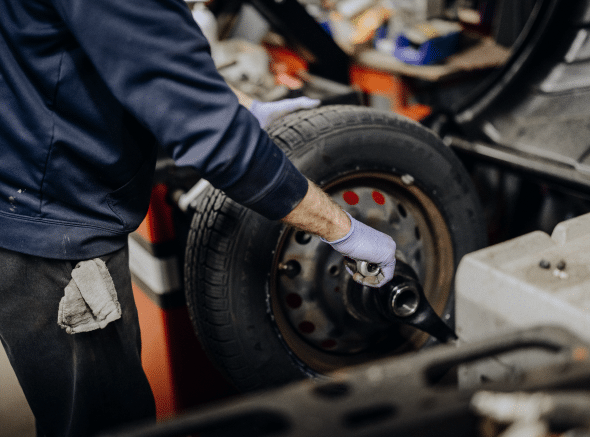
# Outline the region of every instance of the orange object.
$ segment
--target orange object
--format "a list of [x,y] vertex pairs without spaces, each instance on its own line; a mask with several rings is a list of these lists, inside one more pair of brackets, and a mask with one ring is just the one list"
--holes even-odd
[[138,285],[132,284],[140,321],[142,345],[142,363],[155,398],[157,417],[159,421],[168,419],[197,406],[233,395],[238,393],[225,379],[207,358],[193,330],[186,307],[163,309],[149,298]]
[[276,76],[276,80],[277,84],[279,84],[283,85],[292,90],[300,89],[303,85],[302,81],[292,76],[282,73],[277,75]]
[[308,71],[308,63],[293,51],[289,49],[269,44],[265,44],[266,49],[271,58],[271,70],[275,73],[283,73],[292,76],[297,77],[301,71]]
[[419,121],[423,119],[432,113],[431,107],[426,105],[420,104],[412,104],[412,105],[398,109],[396,112],[407,117],[414,120]]
[[[431,108],[426,105],[410,103],[411,91],[403,79],[397,76],[371,68],[353,64],[349,70],[350,83],[365,93],[379,95],[387,98],[390,102],[390,109],[395,112],[418,121],[431,114]],[[265,44],[266,49],[270,56],[272,61],[271,69],[276,77],[277,83],[283,84],[292,89],[296,89],[300,86],[299,79],[303,72],[308,72],[308,63],[300,56],[290,49],[269,44]],[[383,10],[379,13],[386,14]]]
[[365,93],[372,95],[379,95],[388,99],[390,103],[390,110],[415,120],[421,120],[432,112],[429,106],[418,104],[410,104],[411,91],[403,79],[395,75],[355,64],[350,68],[350,80],[352,84]]
[[584,347],[576,347],[573,351],[572,353],[572,357],[574,361],[587,361],[590,355],[588,349]]
[[198,405],[235,394],[235,390],[207,358],[194,331],[184,299],[182,275],[182,253],[178,253],[172,207],[167,201],[168,186],[156,183],[153,188],[149,211],[139,228],[129,238],[130,263],[135,301],[138,311],[142,343],[142,364],[154,395],[158,420],[165,420]]
[[167,327],[168,321],[165,313],[152,303],[149,299],[137,285],[133,283],[133,290],[140,321],[142,345],[142,363],[152,389],[156,403],[157,416],[159,420],[174,416],[179,409],[177,397],[174,388],[174,381],[172,369],[172,357],[169,351]]
[[173,241],[175,237],[174,227],[172,219],[172,208],[166,199],[168,192],[167,186],[163,184],[157,184],[152,188],[152,192],[149,209],[146,216],[135,233],[140,235],[147,241],[155,244],[168,241]]

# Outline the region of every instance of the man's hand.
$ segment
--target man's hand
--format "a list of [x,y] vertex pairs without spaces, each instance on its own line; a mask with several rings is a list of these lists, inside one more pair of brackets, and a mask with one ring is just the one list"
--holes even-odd
[[311,109],[320,105],[320,100],[303,97],[282,100],[271,102],[261,102],[252,98],[233,86],[229,85],[232,90],[236,95],[240,103],[250,111],[257,119],[264,130],[278,119],[292,112],[302,109]]
[[391,237],[368,226],[354,219],[313,183],[309,180],[309,188],[307,194],[298,206],[281,221],[290,225],[319,236],[341,254],[354,260],[365,261],[377,265],[380,269],[380,273],[376,276],[369,276],[365,277],[359,273],[352,272],[347,268],[357,282],[372,287],[380,287],[392,279],[395,268],[395,255],[396,245]]
[[297,97],[299,98],[285,99],[273,102],[261,102],[254,99],[249,109],[251,112],[258,120],[262,128],[265,129],[278,119],[292,112],[302,109],[310,109],[319,106],[320,102],[319,100],[306,97]]
[[359,272],[352,272],[348,266],[345,268],[353,275],[353,279],[357,282],[370,287],[380,287],[391,280],[394,273],[396,260],[395,255],[396,245],[394,241],[391,237],[360,222],[346,213],[349,217],[351,222],[351,228],[347,235],[335,241],[331,241],[323,240],[332,246],[336,250],[345,256],[355,260],[364,261],[375,265],[381,269],[376,276],[364,276]]

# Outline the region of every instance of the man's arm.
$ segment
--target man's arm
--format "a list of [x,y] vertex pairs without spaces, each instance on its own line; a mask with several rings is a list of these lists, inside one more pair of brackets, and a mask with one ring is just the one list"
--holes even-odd
[[375,264],[380,268],[380,273],[376,276],[363,277],[359,272],[349,271],[357,282],[372,287],[379,287],[388,282],[393,276],[395,268],[395,258],[396,244],[391,237],[368,226],[358,221],[345,212],[326,194],[312,182],[308,180],[308,190],[302,201],[281,221],[285,223],[307,232],[320,236],[322,240],[346,257]]
[[[359,272],[351,272],[356,281],[372,287],[382,286],[392,278],[395,267],[395,255],[396,245],[392,238],[373,229],[355,220],[346,213],[328,196],[312,182],[308,180],[308,190],[303,199],[282,221],[289,225],[320,237],[338,251],[351,258],[371,262],[380,266],[380,275],[369,277],[363,277]],[[252,112],[264,128],[273,120],[289,112],[307,107],[317,106],[320,102],[309,99],[300,102],[301,106],[294,103],[297,99],[286,100],[261,104],[238,90],[230,86],[241,104]]]
[[[306,179],[260,127],[267,125],[270,114],[277,117],[277,107],[253,103],[248,111],[237,99],[217,70],[211,57],[207,40],[198,27],[186,4],[173,0],[145,0],[140,3],[129,0],[97,0],[90,2],[82,0],[51,0],[57,11],[116,99],[148,130],[179,166],[189,166],[235,201],[260,213],[270,219],[278,219],[286,215],[304,229],[314,230],[343,255],[381,265],[384,272],[392,271],[390,259],[394,259],[395,243],[384,244],[384,235],[351,219],[349,233],[339,240],[331,241],[346,230],[341,213],[328,206],[327,212],[317,212],[308,219],[301,218],[300,211],[307,211],[309,206],[325,200],[314,188],[310,189]],[[335,232],[327,229],[340,222]],[[294,110],[280,106],[278,114],[284,114],[283,109]]]
[[294,210],[282,219],[283,222],[297,228],[319,236],[329,242],[337,240],[346,236],[350,230],[351,226],[351,221],[345,212],[313,182],[308,181],[309,186],[307,193],[304,198]]

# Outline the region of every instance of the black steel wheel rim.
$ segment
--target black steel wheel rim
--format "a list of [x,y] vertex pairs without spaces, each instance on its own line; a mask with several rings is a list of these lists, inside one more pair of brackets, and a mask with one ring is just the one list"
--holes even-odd
[[[318,238],[293,229],[286,229],[281,235],[274,256],[269,289],[270,304],[277,330],[285,345],[302,363],[314,372],[322,373],[373,359],[418,349],[428,339],[427,335],[407,326],[395,325],[378,320],[367,320],[354,314],[347,303],[350,277],[344,266],[343,257]],[[411,175],[395,175],[386,172],[373,171],[369,172],[355,172],[338,178],[324,187],[335,202],[357,219],[393,237],[397,245],[397,256],[413,268],[424,287],[426,295],[436,312],[444,318],[448,300],[451,293],[454,264],[451,236],[439,210],[429,197],[419,188]]]

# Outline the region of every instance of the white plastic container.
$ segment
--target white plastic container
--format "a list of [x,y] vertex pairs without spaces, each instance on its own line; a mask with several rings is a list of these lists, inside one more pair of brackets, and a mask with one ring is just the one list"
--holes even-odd
[[[456,276],[456,330],[461,342],[475,342],[507,332],[544,325],[561,326],[590,344],[590,213],[558,224],[551,236],[539,231],[466,255],[461,261]],[[538,354],[529,354],[524,357],[505,357],[463,367],[458,374],[461,386],[471,386],[479,384],[483,380],[497,380],[506,379],[508,373],[516,376],[527,368],[534,367],[535,363],[543,358]]]

